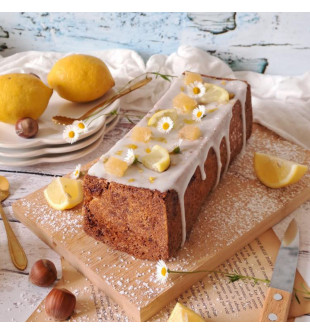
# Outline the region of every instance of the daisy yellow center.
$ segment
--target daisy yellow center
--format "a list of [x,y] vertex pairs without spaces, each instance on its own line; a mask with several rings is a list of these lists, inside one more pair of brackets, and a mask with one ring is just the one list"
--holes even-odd
[[200,111],[197,112],[197,116],[199,119],[202,115],[202,112]]
[[79,171],[77,169],[75,172],[75,175],[78,175],[79,173]]
[[164,266],[161,270],[161,272],[162,276],[166,276],[167,272],[167,270]]
[[162,126],[164,130],[168,130],[170,126],[168,122],[165,122]]
[[128,145],[127,146],[127,147],[134,150],[138,148],[138,146],[134,144],[130,144]]
[[70,138],[74,138],[75,134],[75,132],[74,131],[70,131],[68,134],[69,139]]
[[194,87],[193,90],[194,95],[195,94],[199,94],[200,92],[200,88],[198,87]]
[[80,129],[84,129],[85,127],[86,126],[82,123],[79,123],[78,126]]

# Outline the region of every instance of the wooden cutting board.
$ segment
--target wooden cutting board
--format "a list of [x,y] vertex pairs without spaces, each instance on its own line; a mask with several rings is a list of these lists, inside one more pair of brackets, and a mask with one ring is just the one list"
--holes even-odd
[[[202,209],[188,241],[176,257],[166,262],[171,270],[193,270],[206,269],[211,270],[216,267],[297,208],[301,204],[310,198],[310,171],[297,184],[281,189],[269,189],[258,181],[253,170],[253,155],[255,151],[272,154],[310,166],[310,152],[281,138],[262,126],[254,125],[253,134],[244,153],[235,160],[215,191],[208,198]],[[164,284],[156,282],[156,262],[139,260],[129,255],[114,250],[86,235],[82,228],[81,206],[67,211],[55,211],[47,205],[41,189],[14,203],[13,210],[16,218],[26,225],[40,238],[61,255],[74,267],[122,307],[130,318],[135,321],[145,321],[205,275],[204,273],[192,275],[170,275],[169,280]]]
[[[200,315],[207,322],[240,322],[259,321],[267,290],[269,285],[265,283],[246,280],[230,282],[228,278],[217,273],[211,273],[194,284],[178,297],[178,301]],[[72,292],[76,297],[76,305],[74,313],[67,321],[74,322],[127,322],[128,318],[123,310],[109,297],[95,286],[86,278],[78,272],[62,258],[62,278],[56,283],[55,288],[64,288]],[[269,229],[220,265],[215,270],[223,272],[239,272],[243,274],[249,273],[259,278],[271,277],[273,268],[280,245],[280,241],[272,229]],[[300,292],[305,289],[310,292],[310,289],[297,270],[294,287],[296,294],[292,299],[289,315],[289,320],[310,313],[310,301],[306,300],[307,295]],[[55,321],[46,314],[44,299],[37,308],[27,320],[29,322]],[[159,312],[148,320],[154,322],[166,322],[176,304],[176,300],[173,300]]]

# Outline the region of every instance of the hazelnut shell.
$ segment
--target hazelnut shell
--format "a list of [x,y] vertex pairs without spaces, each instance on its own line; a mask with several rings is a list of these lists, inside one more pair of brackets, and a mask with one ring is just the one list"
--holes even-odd
[[15,125],[15,131],[18,136],[25,138],[33,138],[37,134],[39,129],[38,124],[38,122],[30,117],[25,117],[18,120]]
[[57,321],[62,321],[67,319],[73,314],[76,304],[76,296],[66,289],[53,288],[47,296],[45,300],[45,310],[47,315]]
[[49,260],[45,259],[42,259],[35,262],[31,269],[29,277],[30,281],[34,284],[41,287],[46,287],[50,286],[54,283],[57,278],[57,271],[55,266],[54,263]]

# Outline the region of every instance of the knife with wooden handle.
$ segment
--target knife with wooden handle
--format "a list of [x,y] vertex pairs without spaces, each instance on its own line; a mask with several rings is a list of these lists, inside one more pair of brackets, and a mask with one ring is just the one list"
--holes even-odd
[[267,291],[266,296],[261,315],[260,321],[265,322],[273,322],[275,321],[280,322],[287,321],[288,314],[291,303],[293,289],[298,259],[299,249],[299,231],[294,218],[289,225],[284,235],[276,261],[270,285]]

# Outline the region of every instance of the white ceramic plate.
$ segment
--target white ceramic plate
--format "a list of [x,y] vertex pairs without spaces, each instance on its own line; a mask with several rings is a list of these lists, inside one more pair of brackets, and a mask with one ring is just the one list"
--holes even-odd
[[7,158],[0,157],[0,165],[3,166],[19,167],[30,166],[42,163],[59,163],[69,161],[80,158],[93,151],[98,148],[102,141],[104,134],[93,143],[85,148],[75,151],[71,153],[64,153],[55,155],[51,154],[45,155],[38,157],[25,159],[11,158]]
[[99,138],[89,145],[79,150],[72,152],[68,153],[54,154],[46,154],[41,156],[29,158],[22,159],[18,158],[14,158],[0,157],[0,165],[6,166],[17,167],[21,167],[35,165],[41,163],[55,163],[64,162],[80,158],[98,148],[99,144],[102,143],[103,138],[105,134],[111,131],[117,124],[120,117],[118,115],[110,124],[106,126],[105,130]]
[[102,128],[93,135],[88,137],[73,144],[68,144],[53,146],[40,146],[36,148],[11,149],[0,148],[0,157],[15,158],[24,159],[28,160],[28,158],[37,157],[48,154],[59,154],[63,153],[76,151],[88,146],[94,142],[100,137],[113,129],[119,120],[119,116],[113,116],[113,119],[109,118],[109,124],[104,124]]
[[105,130],[105,123],[102,128],[102,129],[91,136],[87,137],[84,139],[79,141],[75,144],[70,145],[46,146],[40,146],[36,149],[32,148],[25,148],[17,150],[3,149],[0,148],[0,157],[15,158],[24,159],[42,156],[48,154],[58,154],[71,152],[79,150],[90,145],[91,144],[104,134]]
[[[33,148],[44,145],[56,145],[67,144],[62,135],[65,126],[53,124],[52,117],[56,115],[60,115],[77,118],[102,101],[114,93],[113,89],[101,98],[93,102],[87,103],[73,103],[63,99],[54,91],[47,108],[39,120],[39,131],[35,138],[25,139],[17,136],[15,132],[15,126],[0,122],[0,148],[12,149]],[[80,140],[92,135],[100,129],[106,120],[106,116],[101,116],[91,122],[89,131],[86,133],[81,135],[79,139]],[[114,110],[119,110],[119,100],[117,100],[103,111],[106,115]]]

